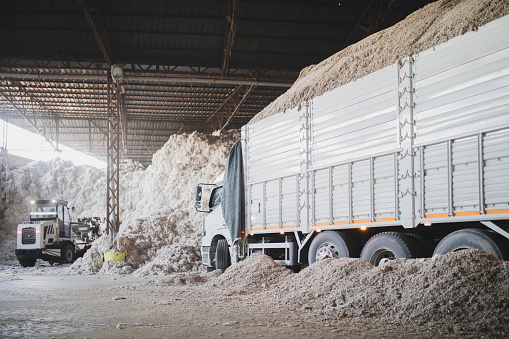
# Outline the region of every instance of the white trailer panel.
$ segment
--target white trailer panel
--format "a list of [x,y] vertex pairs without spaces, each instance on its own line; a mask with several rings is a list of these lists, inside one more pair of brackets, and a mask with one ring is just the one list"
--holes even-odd
[[332,229],[401,225],[405,227],[415,227],[430,220],[434,222],[469,221],[507,218],[509,213],[509,92],[509,16],[455,39],[331,91],[304,104],[302,109],[279,114],[244,128],[248,179],[248,230],[268,233],[272,230],[286,228],[307,233],[315,229]]
[[414,56],[414,94],[415,145],[424,145],[443,140],[451,139],[509,126],[508,110],[509,112],[509,19],[505,17],[480,28],[478,32],[468,33]]

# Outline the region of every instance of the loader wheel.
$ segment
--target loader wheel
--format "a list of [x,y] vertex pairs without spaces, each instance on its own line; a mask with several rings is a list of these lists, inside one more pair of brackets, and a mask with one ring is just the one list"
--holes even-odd
[[485,230],[477,229],[463,229],[451,233],[442,239],[437,246],[432,256],[448,254],[450,252],[454,252],[466,249],[478,249],[492,254],[499,259],[504,260],[509,260],[509,254],[503,239],[499,238],[497,235]]
[[355,257],[359,257],[360,248],[355,240],[347,234],[343,232],[330,231],[326,231],[317,235],[313,240],[310,246],[308,254],[308,264],[310,265],[315,262],[330,258]]
[[21,266],[25,268],[27,267],[31,267],[35,266],[36,260],[37,259],[25,259],[23,260],[18,260]]
[[76,257],[75,249],[73,245],[72,244],[68,244],[64,246],[61,253],[63,263],[71,263],[75,261]]
[[420,256],[421,251],[416,241],[407,235],[395,232],[382,232],[384,233],[379,233],[369,239],[365,245],[361,253],[361,258],[376,266],[378,266],[390,260],[405,258],[415,258]]
[[220,239],[217,244],[215,255],[215,268],[218,270],[223,270],[223,271],[230,266],[230,257],[227,240],[225,239]]

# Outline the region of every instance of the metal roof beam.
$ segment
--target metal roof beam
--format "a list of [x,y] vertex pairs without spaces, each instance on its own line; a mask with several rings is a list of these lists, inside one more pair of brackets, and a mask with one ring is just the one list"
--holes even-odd
[[[264,81],[244,79],[239,79],[232,77],[225,78],[221,76],[212,77],[178,76],[139,76],[129,75],[127,71],[123,78],[123,82],[144,82],[167,83],[193,83],[233,85],[250,85],[270,87],[281,87],[288,88],[292,86],[293,82]],[[0,72],[0,78],[5,79],[32,80],[42,81],[47,80],[57,80],[80,81],[85,80],[106,82],[105,75],[71,74],[42,74],[15,72]]]
[[[7,72],[16,72],[21,68],[27,69],[27,72],[44,73],[51,74],[53,70],[58,74],[64,73],[71,74],[83,74],[85,70],[87,74],[100,75],[105,75],[109,68],[107,64],[103,63],[83,61],[78,62],[74,60],[42,60],[26,59],[26,56],[21,58],[11,59],[0,58],[0,67],[5,67]],[[154,74],[158,75],[167,74],[183,76],[218,76],[222,75],[222,68],[214,66],[170,65],[156,62],[151,64],[130,62],[121,64],[124,71],[133,75],[149,75]],[[301,70],[295,70],[287,71],[279,69],[268,69],[260,68],[252,69],[230,68],[230,77],[254,77],[260,80],[274,78],[296,78]],[[11,70],[6,69],[11,68]]]
[[55,151],[60,152],[58,148],[58,142],[56,146],[53,144],[53,140],[49,139],[44,132],[44,131],[39,128],[28,116],[21,108],[17,107],[16,103],[10,98],[1,90],[0,89],[0,94],[15,110],[17,112],[28,122],[30,126],[34,128],[38,134],[42,136],[54,149]]
[[386,17],[393,7],[395,0],[371,0],[366,8],[361,15],[357,23],[345,42],[343,48],[347,47],[349,45],[361,40],[375,32],[383,22]]
[[94,22],[90,9],[90,1],[86,0],[78,0],[81,6],[86,19],[88,22],[95,38],[103,55],[105,60],[110,67],[112,63],[111,58],[111,51],[109,43],[104,26],[96,5],[94,0],[94,5],[92,9],[95,15],[97,23]]
[[223,53],[222,74],[225,75],[229,73],[229,62],[231,58],[231,52],[234,42],[237,24],[237,20],[239,0],[228,0],[227,8],[226,21],[226,27],[224,41]]
[[255,86],[250,86],[243,95],[242,98],[235,108],[231,114],[228,118],[224,125],[220,128],[220,131],[223,131],[230,122],[233,117],[238,111],[245,100],[247,98],[254,87]]

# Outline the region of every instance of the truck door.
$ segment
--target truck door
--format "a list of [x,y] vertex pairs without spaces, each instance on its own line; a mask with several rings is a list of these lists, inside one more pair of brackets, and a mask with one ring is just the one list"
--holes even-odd
[[222,186],[214,188],[212,191],[209,202],[209,214],[207,215],[205,228],[209,230],[212,229],[216,229],[227,228],[223,216],[221,206]]
[[67,206],[63,206],[63,218],[64,216],[63,222],[66,235],[67,239],[71,237],[71,231],[70,220],[69,209]]

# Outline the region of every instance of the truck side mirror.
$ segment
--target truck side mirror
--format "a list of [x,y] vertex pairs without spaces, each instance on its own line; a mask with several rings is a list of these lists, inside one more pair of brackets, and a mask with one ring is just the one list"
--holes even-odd
[[201,208],[202,191],[202,187],[201,186],[197,186],[195,192],[195,209],[198,210]]

